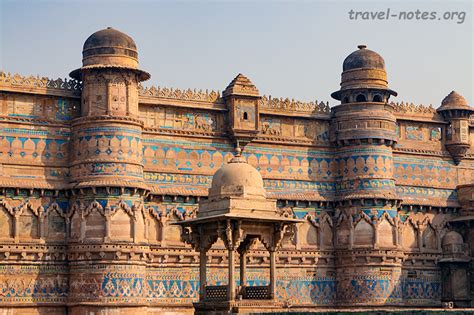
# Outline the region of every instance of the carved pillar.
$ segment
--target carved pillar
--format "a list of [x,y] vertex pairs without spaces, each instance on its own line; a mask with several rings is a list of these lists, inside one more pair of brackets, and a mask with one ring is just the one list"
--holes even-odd
[[234,248],[230,247],[229,246],[228,253],[228,300],[231,301],[235,300],[235,280],[234,276],[235,266],[235,252]]
[[422,234],[421,225],[419,224],[417,224],[417,242],[418,248],[421,253],[422,250]]
[[379,234],[378,227],[379,229],[379,224],[375,224],[373,225],[374,229],[374,240],[373,247],[374,249],[378,249],[379,245]]
[[399,231],[398,224],[395,225],[395,230],[394,234],[395,242],[396,247],[398,248],[400,244],[399,239]]
[[109,241],[111,236],[110,234],[111,216],[108,214],[106,214],[105,217],[105,240],[108,241]]
[[246,263],[247,265],[246,256],[246,252],[242,252],[240,256],[240,285],[241,287],[245,287],[246,285]]
[[[47,223],[48,222],[44,219],[46,218],[42,215],[40,215],[38,216],[39,228],[39,237],[40,239],[44,239],[45,237],[45,233],[44,224],[48,224]],[[45,222],[46,221],[46,223]]]
[[15,214],[13,218],[14,222],[14,239],[15,243],[18,243],[19,241],[19,237],[20,221],[19,223],[20,216],[19,214]]
[[206,298],[207,275],[207,271],[206,267],[207,263],[207,259],[206,250],[202,248],[200,250],[200,267],[199,271],[200,287],[200,301],[204,301]]
[[71,225],[70,227],[71,222],[70,217],[66,217],[65,219],[66,239],[67,240],[69,240],[71,237]]
[[273,248],[270,251],[270,280],[269,289],[270,299],[275,299],[276,295],[276,252]]
[[86,231],[86,223],[85,221],[86,219],[84,214],[81,210],[81,214],[80,231],[80,242],[82,242],[84,240]]
[[133,216],[132,219],[132,228],[133,238],[133,242],[136,243],[139,241],[138,230],[138,224],[137,215],[141,215],[139,214],[137,214],[137,210],[134,210]]

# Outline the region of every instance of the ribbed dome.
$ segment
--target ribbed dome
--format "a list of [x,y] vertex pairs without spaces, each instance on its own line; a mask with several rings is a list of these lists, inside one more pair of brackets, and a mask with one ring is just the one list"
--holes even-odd
[[463,96],[458,93],[454,91],[452,91],[442,100],[440,108],[438,108],[438,111],[453,109],[470,109],[470,108],[467,101]]
[[459,245],[463,244],[463,239],[462,237],[458,232],[454,231],[450,231],[443,237],[442,244],[443,246],[448,245]]
[[355,51],[348,56],[346,58],[343,63],[343,71],[362,68],[367,69],[378,69],[385,70],[385,63],[383,58],[377,53],[371,50],[367,49],[365,45],[359,45],[358,47],[359,49]]
[[265,196],[265,192],[263,180],[261,174],[255,168],[250,165],[240,156],[233,157],[230,162],[222,167],[214,174],[209,192],[209,197],[224,196],[239,196],[243,194],[250,194],[256,196]]

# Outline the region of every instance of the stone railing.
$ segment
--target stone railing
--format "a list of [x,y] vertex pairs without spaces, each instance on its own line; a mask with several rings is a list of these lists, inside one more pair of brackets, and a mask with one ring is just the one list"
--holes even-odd
[[190,89],[183,90],[163,87],[144,87],[140,85],[139,90],[139,95],[171,99],[184,100],[196,101],[207,102],[216,102],[220,103],[223,102],[219,91],[215,91]]
[[222,285],[220,286],[207,286],[205,287],[206,293],[206,300],[211,301],[223,301],[227,300],[227,285]]
[[241,289],[243,289],[242,296],[243,294],[243,299],[262,300],[269,299],[270,295],[269,286],[248,286]]
[[274,111],[287,112],[295,112],[318,113],[322,113],[326,114],[330,113],[329,103],[319,102],[318,101],[312,102],[303,102],[292,99],[272,98],[272,96],[268,96],[268,97],[264,95],[260,102],[260,108]]
[[55,80],[46,77],[32,76],[24,76],[17,74],[10,74],[0,70],[0,86],[3,90],[11,88],[33,92],[35,92],[30,89],[42,90],[46,90],[46,92],[54,91],[65,92],[71,93],[75,95],[81,95],[82,86],[81,82],[73,79],[63,79],[59,78]]

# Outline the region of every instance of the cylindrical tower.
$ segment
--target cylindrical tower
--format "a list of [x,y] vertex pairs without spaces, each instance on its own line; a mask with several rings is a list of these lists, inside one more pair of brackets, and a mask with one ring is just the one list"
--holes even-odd
[[138,53],[133,38],[111,27],[94,33],[85,41],[83,49],[83,67],[71,72],[70,76],[83,82],[81,109],[82,116],[72,121],[72,148],[70,166],[72,192],[74,196],[71,200],[71,222],[69,255],[71,272],[69,302],[73,306],[72,314],[81,314],[88,310],[100,313],[103,310],[122,305],[135,308],[127,311],[140,313],[144,300],[145,263],[143,259],[147,249],[144,229],[143,210],[143,196],[148,189],[143,179],[142,144],[142,135],[143,123],[138,118],[138,83],[151,77],[148,73],[138,69]]
[[332,108],[331,139],[337,148],[336,157],[338,168],[336,190],[336,241],[337,299],[341,305],[396,305],[402,302],[400,283],[402,253],[399,249],[397,209],[400,203],[396,193],[393,166],[392,148],[398,139],[396,124],[393,108],[388,102],[389,97],[397,93],[388,88],[384,59],[379,55],[362,45],[344,60],[340,91],[333,92],[332,97],[342,103]]

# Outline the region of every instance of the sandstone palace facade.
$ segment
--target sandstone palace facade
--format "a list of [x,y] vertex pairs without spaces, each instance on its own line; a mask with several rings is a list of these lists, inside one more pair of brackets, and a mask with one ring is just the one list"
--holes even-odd
[[[340,88],[331,95],[341,103],[331,108],[324,102],[306,102],[262,96],[255,85],[241,73],[233,79],[223,92],[186,90],[140,86],[150,75],[138,68],[138,53],[132,38],[109,27],[90,36],[84,44],[82,67],[70,73],[73,79],[57,80],[0,73],[0,314],[14,314],[156,314],[193,312],[193,302],[200,300],[199,253],[191,244],[192,238],[184,223],[198,217],[200,204],[209,207],[208,193],[214,174],[240,150],[235,159],[247,170],[221,174],[209,190],[218,193],[254,191],[275,203],[278,214],[297,223],[283,231],[276,255],[268,252],[263,241],[251,243],[243,263],[247,268],[245,284],[263,288],[275,277],[274,299],[283,309],[302,310],[350,307],[408,307],[412,308],[471,307],[474,293],[474,225],[474,110],[461,95],[451,91],[437,108],[390,101],[396,92],[388,88],[383,57],[361,45],[344,60]],[[227,285],[229,257],[238,259],[239,255],[228,255],[229,245],[219,237],[207,252],[207,283],[218,289],[206,298],[220,300],[219,286]],[[239,264],[235,265],[235,290],[239,289]],[[266,299],[264,290],[249,299]],[[246,183],[237,181],[249,171]],[[274,261],[276,275],[267,267]],[[218,186],[224,181],[232,190]]]

